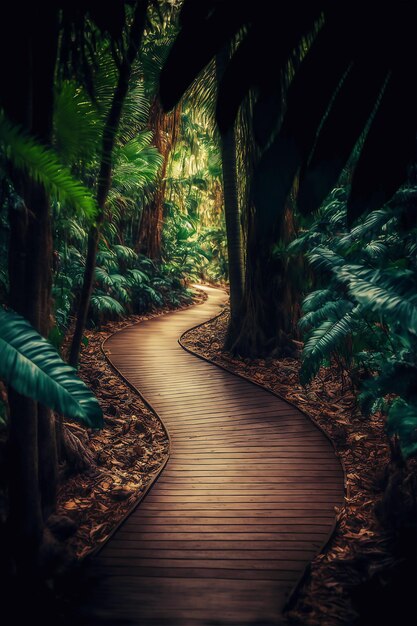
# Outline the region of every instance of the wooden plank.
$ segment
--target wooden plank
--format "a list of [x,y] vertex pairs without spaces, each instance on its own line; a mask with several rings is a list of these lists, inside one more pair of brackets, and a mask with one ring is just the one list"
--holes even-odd
[[220,550],[224,551],[229,549],[242,551],[243,554],[252,549],[261,550],[279,550],[284,556],[289,551],[311,551],[315,552],[320,546],[320,539],[315,541],[301,540],[292,540],[287,538],[268,540],[256,538],[256,541],[247,542],[241,539],[236,535],[231,540],[217,539],[208,540],[194,537],[184,542],[183,540],[174,538],[168,539],[153,539],[147,538],[146,543],[142,542],[138,542],[136,536],[131,538],[117,534],[100,554],[104,556],[106,550],[114,547],[115,549],[122,548],[130,550],[139,547],[145,547],[150,549],[161,550],[179,549],[190,550]]
[[282,549],[259,550],[257,549],[245,550],[244,552],[240,549],[226,549],[222,550],[208,549],[202,549],[196,550],[191,548],[183,550],[179,549],[153,548],[139,547],[121,547],[118,545],[106,548],[106,553],[100,556],[100,559],[107,559],[113,556],[117,558],[156,559],[162,559],[170,561],[171,559],[186,560],[216,560],[232,559],[240,563],[247,560],[280,562],[291,563],[304,562],[309,560],[314,554],[314,549],[309,550],[287,550],[284,555]]
[[195,531],[171,532],[168,527],[165,532],[159,529],[155,529],[148,532],[132,529],[126,529],[122,526],[119,531],[121,539],[131,539],[137,542],[141,541],[164,540],[172,541],[173,540],[180,541],[197,540],[195,539],[210,541],[228,541],[239,540],[252,541],[261,540],[278,541],[283,540],[296,541],[309,545],[312,540],[324,540],[327,536],[326,531],[320,529],[315,531],[309,530],[305,531],[301,530],[292,529],[288,531],[276,532],[257,532],[255,537],[253,532],[209,532]]
[[280,571],[276,569],[272,570],[255,570],[211,568],[193,568],[192,566],[180,568],[144,567],[137,567],[126,565],[114,566],[111,568],[105,563],[98,561],[94,567],[95,571],[109,571],[116,572],[120,575],[132,575],[152,577],[156,577],[165,576],[170,578],[175,577],[179,579],[186,578],[221,579],[270,580],[287,581],[294,584],[299,576],[299,571]]
[[[106,557],[100,557],[98,560],[102,566],[112,568],[116,567],[127,568],[152,568],[152,567],[164,569],[188,569],[192,568],[201,570],[210,569],[235,570],[244,569],[248,571],[258,570],[272,570],[282,572],[298,572],[300,568],[300,560],[293,560],[292,558],[285,560],[278,558],[245,559],[223,558],[198,558],[194,555],[183,558],[175,558],[171,556],[160,558],[154,554],[149,557],[139,557],[131,553],[124,556],[107,555]],[[301,559],[302,563],[307,564],[307,559]]]

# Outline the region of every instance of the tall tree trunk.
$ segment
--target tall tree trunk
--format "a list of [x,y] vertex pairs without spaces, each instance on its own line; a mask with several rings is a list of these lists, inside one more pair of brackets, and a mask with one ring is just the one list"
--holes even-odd
[[[52,257],[53,253],[50,200],[44,189],[36,184],[32,186],[29,206],[34,207],[37,216],[29,226],[30,234],[27,241],[28,258],[27,279],[28,283],[26,291],[28,295],[29,305],[26,316],[43,336],[48,337],[52,324],[52,305],[51,300],[52,278]],[[58,476],[56,436],[54,416],[50,409],[42,405],[38,405],[37,413],[38,419],[38,438],[39,480],[42,510],[45,519],[55,510]],[[50,125],[50,134],[52,129],[53,98],[51,93]]]
[[[243,272],[244,274],[242,239],[242,232],[238,200],[238,191],[236,157],[236,146],[235,131],[233,127],[221,136],[221,148],[223,183],[224,208],[226,225],[230,291],[230,308],[231,314],[225,347],[227,348],[231,339],[237,334],[240,324],[240,312],[243,295]],[[216,74],[217,84],[219,84],[230,57],[229,46],[225,46],[216,56]]]
[[175,146],[178,137],[180,124],[181,104],[178,104],[174,111],[167,113],[163,111],[159,98],[155,97],[150,109],[149,126],[153,133],[153,143],[163,157],[163,162],[156,183],[156,188],[152,201],[147,205],[143,207],[137,242],[135,247],[138,252],[154,260],[159,260],[161,256],[161,248],[166,186],[166,174],[170,156]]
[[[274,354],[290,355],[294,353],[295,347],[291,339],[299,316],[299,303],[295,293],[298,285],[294,278],[295,270],[284,255],[277,254],[274,250],[279,244],[286,245],[293,239],[295,232],[292,209],[294,202],[290,199],[284,213],[266,235],[261,235],[258,227],[253,186],[255,172],[261,155],[260,147],[255,142],[252,124],[253,116],[254,94],[251,93],[243,102],[238,115],[237,128],[237,138],[239,143],[238,158],[238,170],[243,173],[243,180],[239,187],[241,206],[245,209],[243,214],[246,252],[246,260],[243,296],[237,325],[230,325],[225,347],[233,352],[246,357],[268,356]],[[297,270],[301,269],[297,260]]]
[[285,256],[273,252],[273,248],[279,243],[288,243],[292,238],[294,231],[292,211],[288,208],[280,221],[268,236],[261,237],[258,232],[255,213],[250,214],[248,223],[246,273],[245,278],[245,290],[241,313],[241,328],[230,347],[232,351],[244,357],[292,356],[296,350],[291,338],[299,312],[298,304],[295,300],[290,280],[291,269]]
[[[24,576],[36,567],[38,549],[42,536],[44,518],[51,512],[55,503],[57,472],[54,429],[50,411],[10,389],[9,394],[10,414],[9,463],[9,521],[13,542],[14,558],[19,574]],[[52,243],[50,220],[50,202],[45,190],[23,173],[12,172],[16,189],[23,200],[19,210],[10,209],[9,269],[10,305],[32,323],[37,330],[45,335],[49,332],[51,313],[50,304]],[[10,69],[19,77],[19,86],[14,93],[15,79],[8,82],[8,94],[2,99],[6,113],[30,133],[47,143],[51,141],[53,108],[53,88],[58,36],[58,13],[56,9],[38,6],[27,10],[24,16],[14,15],[23,32],[21,40],[11,43],[7,34],[5,40],[9,55],[17,45],[16,63]],[[11,71],[3,67],[3,74]]]
[[87,319],[92,290],[98,245],[105,214],[105,207],[111,184],[112,170],[112,156],[120,121],[123,106],[129,87],[133,63],[136,59],[145,25],[147,6],[147,0],[139,0],[136,5],[130,30],[128,45],[122,61],[119,66],[118,80],[103,132],[100,168],[97,189],[97,213],[95,225],[91,227],[88,239],[87,254],[83,281],[77,315],[76,323],[70,349],[69,362],[73,367],[77,367],[82,339]]

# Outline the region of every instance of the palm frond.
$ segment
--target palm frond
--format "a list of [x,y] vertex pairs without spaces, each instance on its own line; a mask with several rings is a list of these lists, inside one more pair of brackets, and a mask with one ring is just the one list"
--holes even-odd
[[365,268],[361,266],[346,265],[338,270],[339,278],[346,282],[350,293],[363,308],[376,313],[394,323],[399,323],[411,333],[417,336],[417,292],[413,274],[404,270],[391,272]]
[[353,309],[354,305],[350,301],[344,300],[338,300],[334,301],[327,301],[320,307],[313,311],[308,312],[302,317],[299,323],[300,330],[305,330],[310,327],[315,327],[322,322],[326,320],[333,321],[337,321]]
[[17,127],[13,125],[5,118],[4,114],[0,111],[0,145],[6,158],[17,168],[26,171],[33,180],[43,185],[47,191],[64,202],[82,211],[90,219],[94,218],[96,211],[96,203],[90,191],[74,178],[66,167],[62,165],[53,150],[41,144]]
[[359,314],[360,307],[358,306],[348,312],[340,319],[336,320],[327,320],[321,323],[318,328],[313,329],[306,342],[303,351],[303,360],[300,372],[300,382],[304,385],[308,383],[318,372],[323,361],[330,359],[332,353],[340,347],[347,337],[351,335],[354,329],[354,325]]
[[103,120],[87,95],[73,81],[64,81],[57,89],[54,104],[54,144],[61,158],[70,166],[80,160],[88,163],[95,157],[99,148],[103,130]]
[[334,298],[334,292],[329,289],[319,289],[312,292],[304,299],[302,307],[303,308],[303,312],[308,313],[316,310],[322,306],[327,302]]
[[344,258],[329,248],[322,246],[318,246],[306,255],[308,260],[313,267],[318,270],[323,270],[334,273],[337,268],[343,266],[345,262]]

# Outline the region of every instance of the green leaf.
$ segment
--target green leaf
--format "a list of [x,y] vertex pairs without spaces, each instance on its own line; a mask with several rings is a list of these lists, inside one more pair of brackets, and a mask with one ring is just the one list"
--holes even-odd
[[94,218],[97,209],[95,200],[88,189],[74,178],[68,169],[61,163],[53,150],[41,144],[18,128],[10,123],[0,110],[0,145],[5,155],[13,164],[17,168],[27,171],[32,179],[44,186],[48,192],[65,202],[83,211],[87,217]]
[[415,286],[410,273],[405,270],[394,272],[374,270],[355,265],[348,265],[338,270],[339,277],[347,282],[350,294],[365,308],[389,319],[394,322],[399,322],[411,333],[417,336],[417,299],[415,293]]
[[308,313],[316,310],[321,307],[329,301],[334,299],[334,292],[329,289],[321,289],[313,292],[308,295],[304,300],[302,305],[303,313]]
[[387,429],[389,434],[394,434],[398,435],[401,449],[405,458],[417,455],[417,405],[407,403],[400,399],[394,401],[389,410],[387,422]]
[[20,394],[34,399],[68,417],[76,420],[92,428],[101,428],[103,424],[102,411],[97,400],[85,384],[76,375],[75,369],[64,363],[52,345],[45,339],[22,317],[11,311],[0,309],[0,377]]
[[97,282],[102,286],[111,288],[113,286],[113,282],[110,276],[107,271],[103,268],[98,266],[96,266],[94,272],[94,277]]
[[125,313],[123,306],[116,300],[110,296],[107,295],[97,294],[92,295],[90,305],[93,312],[99,315],[105,315],[120,316]]
[[335,301],[331,301],[325,302],[321,307],[307,313],[300,319],[299,324],[300,329],[304,330],[310,327],[315,327],[324,320],[336,321],[342,318],[347,313],[353,309],[354,304],[346,300],[337,300]]
[[318,372],[323,361],[331,356],[332,354],[353,331],[353,326],[359,307],[357,307],[344,315],[341,319],[336,320],[327,320],[321,323],[320,326],[312,331],[304,347],[302,365],[300,371],[300,382],[304,385],[308,383]]
[[113,245],[113,249],[115,252],[119,260],[124,261],[122,262],[136,261],[138,257],[137,253],[132,248],[119,244],[115,244],[117,245]]
[[130,286],[139,286],[143,284],[149,283],[149,278],[148,274],[138,269],[128,269],[127,272],[127,281]]
[[306,255],[309,262],[315,269],[327,271],[334,273],[338,267],[341,267],[345,262],[344,258],[328,248],[323,246],[317,246],[310,252]]

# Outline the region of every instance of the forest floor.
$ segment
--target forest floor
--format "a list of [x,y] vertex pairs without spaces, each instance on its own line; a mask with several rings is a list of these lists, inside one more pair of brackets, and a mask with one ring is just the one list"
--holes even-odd
[[294,358],[249,360],[234,357],[222,349],[228,321],[228,312],[226,311],[217,318],[187,333],[182,341],[186,347],[231,371],[250,379],[273,391],[299,408],[328,434],[345,468],[347,489],[344,506],[336,511],[337,524],[334,534],[324,551],[314,559],[294,597],[294,602],[286,616],[290,624],[340,626],[354,623],[357,615],[352,603],[352,590],[358,588],[377,572],[392,565],[395,560],[391,553],[390,538],[384,531],[375,513],[375,505],[381,498],[389,455],[389,445],[385,434],[383,417],[379,415],[364,419],[357,406],[356,399],[347,379],[343,380],[336,368],[323,369],[307,389],[298,382],[299,360]]
[[[170,308],[160,308],[145,315],[135,315],[121,321],[108,322],[98,330],[87,330],[85,335],[89,343],[83,347],[80,360],[79,375],[95,393],[103,410],[105,425],[101,431],[87,430],[73,422],[67,422],[66,426],[82,443],[85,449],[83,453],[91,464],[89,468],[66,478],[62,483],[58,497],[58,514],[70,518],[74,524],[75,532],[68,541],[68,546],[78,559],[82,559],[100,547],[109,537],[132,509],[137,505],[153,482],[167,458],[169,447],[168,437],[160,420],[147,406],[140,397],[115,371],[107,360],[101,348],[104,341],[112,334],[126,327],[169,312]],[[206,295],[199,289],[195,294],[193,304],[206,300]],[[191,306],[187,304],[179,308]]]

